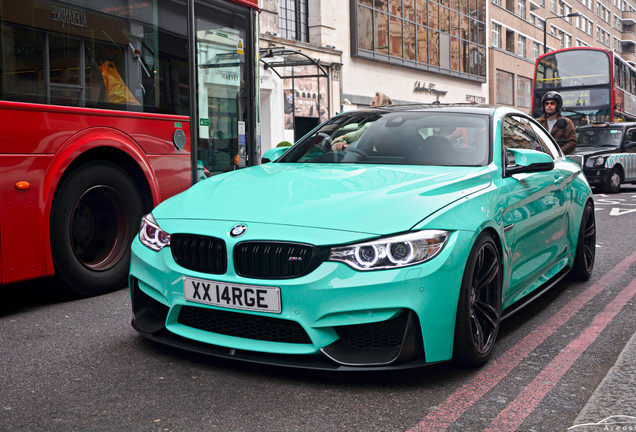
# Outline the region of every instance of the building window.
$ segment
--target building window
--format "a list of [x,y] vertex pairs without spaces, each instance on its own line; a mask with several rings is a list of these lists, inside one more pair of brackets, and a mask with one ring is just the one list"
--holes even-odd
[[540,44],[537,42],[533,42],[533,61],[536,61],[540,54]]
[[432,72],[460,77],[479,82],[486,82],[486,46],[487,42],[486,9],[487,0],[459,1],[455,0],[442,2],[422,0],[404,2],[400,0],[383,1],[363,0],[353,0],[354,9],[352,32],[353,47],[352,54],[357,57],[385,62]]
[[306,42],[309,42],[308,33],[308,0],[280,0],[279,18],[278,23],[279,35],[284,38],[289,39]]
[[518,49],[517,54],[523,57],[525,57],[526,45],[526,37],[522,36],[519,35],[517,41],[517,47]]
[[526,11],[526,4],[525,0],[518,0],[517,5],[517,15],[523,19],[525,19]]
[[491,45],[496,48],[500,48],[501,46],[501,25],[493,22],[492,24],[491,39]]
[[502,70],[497,70],[496,73],[496,104],[510,105],[510,106],[514,105],[513,74]]
[[532,80],[529,78],[519,76],[517,80],[517,106],[529,108],[531,105],[531,94]]

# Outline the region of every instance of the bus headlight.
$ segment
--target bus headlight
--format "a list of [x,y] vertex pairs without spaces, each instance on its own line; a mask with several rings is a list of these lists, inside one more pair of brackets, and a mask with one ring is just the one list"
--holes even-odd
[[139,240],[147,247],[153,250],[158,251],[167,246],[170,246],[170,234],[167,233],[160,228],[154,219],[151,213],[149,213],[142,218],[139,236]]
[[431,259],[442,251],[450,232],[439,230],[425,230],[417,232],[379,239],[374,241],[330,248],[329,260],[342,262],[357,270],[377,270],[395,268],[417,264]]

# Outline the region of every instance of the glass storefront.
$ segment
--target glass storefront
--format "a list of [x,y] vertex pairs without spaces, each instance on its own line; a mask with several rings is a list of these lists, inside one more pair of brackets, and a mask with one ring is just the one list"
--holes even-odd
[[208,4],[198,3],[196,10],[197,78],[199,119],[197,159],[206,176],[214,175],[246,166],[251,163],[249,155],[254,152],[253,120],[255,107],[254,98],[249,96],[254,94],[253,63],[253,47],[250,32],[250,12],[239,8],[233,11],[226,6],[221,8],[212,3]]

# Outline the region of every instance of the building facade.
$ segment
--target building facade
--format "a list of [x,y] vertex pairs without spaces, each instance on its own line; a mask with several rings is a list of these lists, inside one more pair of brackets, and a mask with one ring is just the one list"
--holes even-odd
[[[426,103],[487,102],[487,53],[488,29],[486,12],[487,0],[409,0],[265,0],[261,3],[260,30],[261,137],[263,152],[281,141],[293,142],[321,121],[339,112],[369,105],[376,92],[385,93],[396,103]],[[315,61],[300,59],[298,53]],[[285,50],[289,50],[285,56],[275,57]]]
[[489,44],[489,70],[488,74],[489,90],[489,101],[493,104],[514,106],[526,112],[530,112],[532,99],[532,80],[536,58],[545,52],[568,47],[585,46],[601,47],[613,50],[624,59],[633,64],[636,59],[636,3],[632,0],[572,0],[568,2],[561,0],[491,0],[489,6],[490,35]]
[[530,113],[532,100],[532,80],[536,58],[545,51],[574,46],[597,46],[613,49],[630,63],[636,61],[636,0],[411,0],[261,0],[260,27],[260,134],[263,152],[283,141],[293,142],[324,120],[340,112],[369,105],[377,91],[386,94],[396,103],[484,103],[513,106]]

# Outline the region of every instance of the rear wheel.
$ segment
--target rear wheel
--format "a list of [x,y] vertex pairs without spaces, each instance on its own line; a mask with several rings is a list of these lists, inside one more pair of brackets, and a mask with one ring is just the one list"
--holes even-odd
[[585,281],[590,279],[593,270],[595,259],[596,233],[595,217],[593,205],[588,201],[583,211],[578,238],[575,258],[573,267],[570,274],[573,279],[578,280]]
[[78,168],[68,176],[58,188],[51,211],[51,246],[56,275],[63,283],[63,288],[67,294],[84,297],[107,293],[123,287],[126,283],[130,259],[130,243],[136,232],[143,212],[140,195],[135,183],[124,170],[113,164],[106,162],[92,162]]
[[467,366],[476,366],[486,361],[491,355],[497,336],[500,324],[502,276],[502,268],[501,259],[493,236],[487,233],[482,233],[477,239],[470,253],[463,277],[457,313],[454,346],[455,360]]
[[614,166],[611,170],[608,176],[605,181],[604,190],[609,193],[618,193],[620,190],[622,179],[620,170]]

